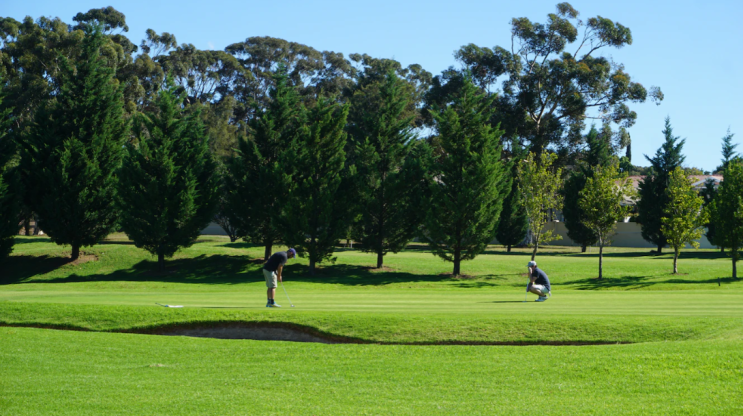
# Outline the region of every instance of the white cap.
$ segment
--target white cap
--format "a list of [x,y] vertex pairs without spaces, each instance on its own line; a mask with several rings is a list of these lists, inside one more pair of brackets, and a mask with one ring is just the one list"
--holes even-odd
[[529,261],[527,265],[527,267],[536,267],[537,265],[538,264],[534,261]]

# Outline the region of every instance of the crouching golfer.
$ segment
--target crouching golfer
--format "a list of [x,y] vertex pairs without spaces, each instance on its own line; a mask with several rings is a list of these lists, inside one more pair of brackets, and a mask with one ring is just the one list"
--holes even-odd
[[537,267],[537,263],[531,260],[528,264],[530,282],[528,286],[528,291],[539,296],[536,302],[543,302],[547,300],[548,295],[551,295],[551,286],[548,277],[545,272]]
[[267,289],[267,295],[268,301],[266,307],[281,307],[280,305],[275,303],[275,293],[277,286],[277,281],[282,282],[282,276],[283,266],[286,264],[287,260],[296,256],[296,252],[294,248],[290,248],[286,251],[282,251],[274,253],[263,266],[263,273],[265,278]]

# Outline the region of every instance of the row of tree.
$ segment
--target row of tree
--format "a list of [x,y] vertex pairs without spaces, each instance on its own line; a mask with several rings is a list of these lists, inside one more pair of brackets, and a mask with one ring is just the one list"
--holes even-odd
[[[624,103],[645,101],[648,91],[631,80],[621,67],[593,54],[602,47],[632,44],[629,29],[599,16],[582,23],[571,5],[562,2],[544,25],[513,18],[513,50],[464,46],[455,56],[466,67],[434,77],[415,64],[405,69],[396,62],[352,54],[348,62],[342,55],[272,38],[250,38],[223,51],[200,51],[191,45],[177,46],[174,36],[149,31],[139,50],[119,31],[127,31],[124,15],[109,7],[75,15],[73,27],[55,19],[24,20],[2,19],[0,58],[3,92],[3,155],[2,210],[16,211],[20,200],[24,218],[35,212],[42,227],[57,242],[73,245],[73,255],[119,226],[139,245],[158,255],[160,261],[191,242],[213,215],[232,235],[263,244],[268,255],[277,240],[295,245],[310,257],[311,266],[332,256],[332,245],[341,237],[361,239],[364,249],[377,253],[380,268],[385,253],[398,251],[417,234],[429,243],[437,254],[454,263],[454,274],[460,274],[460,262],[477,256],[494,236],[509,247],[523,242],[529,214],[535,256],[538,245],[548,240],[536,218],[560,207],[563,199],[553,196],[560,187],[560,167],[593,166],[626,148],[625,165],[630,156],[627,129],[637,116]],[[580,135],[592,107],[604,122],[601,131]],[[564,50],[584,28],[578,48],[571,54]],[[413,140],[423,126],[433,133],[423,140]],[[489,92],[498,80],[504,81],[499,94]],[[550,205],[528,203],[550,196]],[[3,216],[3,222],[15,227],[12,215]],[[659,89],[651,89],[651,97],[662,99]],[[21,163],[11,155],[18,144]]]

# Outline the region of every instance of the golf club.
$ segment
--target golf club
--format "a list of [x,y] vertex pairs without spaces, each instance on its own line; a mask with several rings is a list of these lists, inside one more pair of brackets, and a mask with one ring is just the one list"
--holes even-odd
[[286,292],[285,288],[283,284],[283,281],[281,281],[281,284],[282,288],[284,291],[286,295],[288,300],[289,300],[291,307],[295,307],[294,306],[289,297],[287,292]]
[[529,292],[529,286],[530,282],[531,281],[527,282],[527,284],[525,296],[524,303],[527,302],[527,296]]

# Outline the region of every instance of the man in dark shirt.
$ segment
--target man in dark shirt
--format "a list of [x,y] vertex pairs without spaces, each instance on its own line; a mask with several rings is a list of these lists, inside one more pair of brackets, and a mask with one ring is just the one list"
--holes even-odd
[[545,272],[538,268],[535,261],[530,261],[528,264],[530,282],[528,286],[528,291],[537,295],[540,297],[535,301],[539,302],[543,302],[547,300],[548,296],[551,296],[551,286],[548,277]]
[[275,303],[275,292],[277,285],[277,280],[282,283],[282,275],[283,267],[286,263],[288,259],[296,257],[296,251],[294,248],[290,248],[286,251],[282,251],[274,253],[263,266],[263,273],[266,281],[268,301],[266,307],[281,307],[280,305]]

